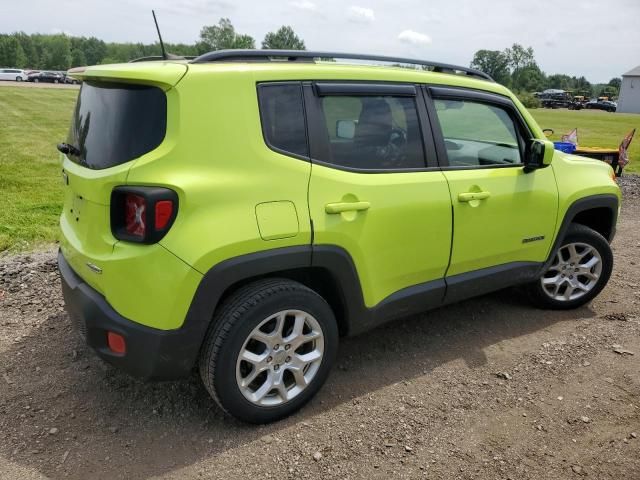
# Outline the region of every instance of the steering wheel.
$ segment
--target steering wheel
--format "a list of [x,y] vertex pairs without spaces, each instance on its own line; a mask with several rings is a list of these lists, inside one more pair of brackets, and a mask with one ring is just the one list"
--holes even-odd
[[388,145],[394,147],[399,150],[405,147],[407,143],[407,134],[405,130],[398,128],[393,128],[391,132],[389,137],[389,141]]
[[379,148],[378,153],[379,157],[381,157],[383,163],[387,168],[391,168],[400,163],[404,159],[405,153],[405,147],[407,143],[407,135],[404,130],[397,128],[393,128],[389,136],[387,145]]

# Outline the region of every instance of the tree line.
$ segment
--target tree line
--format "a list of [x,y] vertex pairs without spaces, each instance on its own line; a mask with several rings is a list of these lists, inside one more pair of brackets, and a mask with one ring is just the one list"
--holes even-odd
[[[78,37],[61,34],[27,34],[22,31],[10,34],[0,34],[0,67],[8,67],[44,70],[65,70],[78,66],[126,62],[141,57],[161,55],[160,43],[151,44],[106,42],[94,37]],[[217,25],[202,27],[199,41],[194,44],[172,43],[165,43],[165,49],[172,54],[187,56],[196,56],[214,50],[242,48],[256,49],[256,41],[249,35],[237,33],[229,18],[221,18]],[[305,50],[305,44],[296,34],[290,26],[282,26],[277,30],[266,34],[261,44],[263,49],[284,49]]]
[[548,75],[540,69],[535,59],[533,47],[524,47],[516,43],[511,47],[501,51],[497,50],[478,50],[474,55],[471,66],[492,76],[495,81],[504,85],[519,93],[528,92],[538,92],[547,89],[558,89],[572,91],[575,95],[596,96],[618,96],[622,78],[617,77],[613,78],[606,84],[592,84],[583,76],[578,77],[561,74],[554,74]]

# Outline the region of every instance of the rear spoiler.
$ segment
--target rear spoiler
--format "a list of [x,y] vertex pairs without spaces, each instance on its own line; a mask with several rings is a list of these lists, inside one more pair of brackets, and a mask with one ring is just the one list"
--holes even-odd
[[163,62],[147,62],[112,64],[72,68],[68,71],[68,75],[83,81],[94,81],[114,82],[135,83],[156,85],[166,89],[170,88],[177,84],[187,72],[188,67],[187,62],[165,61]]

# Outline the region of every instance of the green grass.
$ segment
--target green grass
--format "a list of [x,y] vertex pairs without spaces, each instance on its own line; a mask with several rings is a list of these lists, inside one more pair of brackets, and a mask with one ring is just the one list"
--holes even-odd
[[554,134],[550,139],[556,141],[574,128],[578,128],[579,146],[593,146],[609,148],[617,148],[625,135],[633,128],[638,129],[629,150],[630,161],[624,171],[630,173],[640,173],[640,114],[626,114],[612,113],[595,110],[586,110],[572,111],[564,109],[531,109],[530,112],[542,128],[550,128],[554,130]]
[[65,139],[77,91],[69,89],[0,87],[0,165],[0,251],[11,249],[23,250],[35,248],[40,244],[53,242],[58,238],[57,225],[62,203],[62,180],[56,144]]
[[[0,177],[0,251],[33,249],[40,244],[55,242],[58,235],[58,218],[62,205],[62,192],[61,175],[56,144],[65,139],[77,91],[64,89],[0,87]],[[640,115],[617,114],[595,111],[578,111],[535,109],[530,111],[543,128],[555,129],[554,141],[576,126],[579,130],[580,144],[586,146],[617,147],[624,134],[635,127],[639,132],[630,149],[631,161],[626,171],[640,173]]]

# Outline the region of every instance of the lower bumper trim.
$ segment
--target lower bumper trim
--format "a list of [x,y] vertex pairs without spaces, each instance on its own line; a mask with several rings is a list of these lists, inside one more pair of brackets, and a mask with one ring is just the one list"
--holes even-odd
[[[129,320],[117,313],[108,303],[105,298],[79,277],[59,251],[58,262],[64,299],[68,313],[79,332],[85,339],[87,345],[94,349],[99,357],[118,368],[134,376],[146,379],[169,380],[189,376],[195,364],[202,341],[202,331],[186,328],[168,331],[151,328]],[[127,347],[126,354],[118,354],[111,351],[107,343],[107,335],[109,331],[117,333],[124,337]]]

